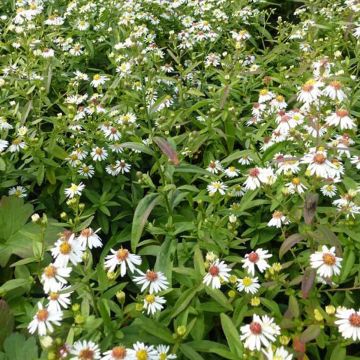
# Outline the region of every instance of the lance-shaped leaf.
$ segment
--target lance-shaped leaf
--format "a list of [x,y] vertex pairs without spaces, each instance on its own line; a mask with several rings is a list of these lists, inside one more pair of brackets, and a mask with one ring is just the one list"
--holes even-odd
[[306,224],[310,225],[315,217],[317,206],[319,195],[317,194],[311,193],[309,194],[308,194],[305,200],[304,209],[304,220]]
[[313,286],[316,274],[316,271],[313,269],[307,269],[304,274],[303,277],[301,286],[302,296],[305,300],[307,298],[312,287]]
[[5,300],[1,299],[0,300],[0,321],[1,325],[0,330],[0,348],[1,350],[4,341],[12,332],[14,325],[14,318],[12,313],[8,305]]
[[288,251],[295,245],[304,239],[303,235],[296,233],[298,234],[293,234],[291,235],[287,238],[285,240],[282,244],[279,250],[279,257],[282,258],[284,254]]
[[311,325],[306,329],[304,330],[300,337],[300,339],[303,343],[307,343],[315,339],[319,336],[321,329],[320,330],[320,325]]
[[152,193],[147,195],[139,202],[135,211],[132,224],[131,237],[131,248],[134,253],[141,237],[144,227],[149,216],[151,212],[155,206],[159,201],[159,194],[155,193]]
[[220,315],[221,325],[231,352],[235,354],[241,358],[243,354],[243,346],[241,340],[240,342],[240,337],[236,328],[232,321],[225,313],[221,313]]
[[177,166],[180,164],[177,153],[172,147],[168,141],[160,137],[154,137],[153,139],[160,149],[176,167]]

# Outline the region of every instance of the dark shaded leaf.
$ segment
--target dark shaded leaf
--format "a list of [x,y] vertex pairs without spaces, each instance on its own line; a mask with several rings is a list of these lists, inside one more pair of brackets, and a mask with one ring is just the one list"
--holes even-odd
[[302,296],[305,300],[307,298],[312,287],[313,286],[316,274],[316,271],[313,269],[307,269],[304,274],[303,277],[301,286]]
[[167,140],[164,139],[160,137],[154,137],[153,139],[160,149],[176,167],[177,166],[180,164],[177,153],[172,147]]
[[279,257],[282,258],[284,254],[288,251],[295,245],[304,239],[303,235],[296,233],[298,234],[293,234],[291,235],[287,238],[285,240],[282,244],[279,250]]
[[304,207],[304,219],[305,223],[309,225],[312,223],[316,213],[317,205],[319,197],[319,194],[309,193],[306,197]]

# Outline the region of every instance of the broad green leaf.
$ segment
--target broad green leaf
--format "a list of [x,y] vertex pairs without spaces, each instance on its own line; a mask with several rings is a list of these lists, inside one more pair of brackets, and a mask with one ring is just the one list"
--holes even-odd
[[223,314],[220,314],[221,325],[231,352],[235,355],[239,356],[241,358],[243,354],[243,347],[239,334],[232,321],[226,314],[222,313]]
[[227,309],[227,310],[232,311],[233,309],[233,308],[229,301],[226,297],[221,291],[217,289],[213,289],[210,287],[206,286],[205,289],[206,293],[212,298],[220,305]]
[[171,318],[177,317],[176,316],[186,309],[196,294],[199,290],[199,288],[191,288],[186,290],[185,290],[175,303],[173,313],[172,311]]
[[181,352],[184,354],[186,359],[191,360],[204,360],[204,358],[199,354],[190,346],[186,344],[181,344],[180,347]]
[[160,339],[164,342],[171,344],[172,344],[176,341],[175,340],[168,328],[164,326],[158,321],[142,316],[140,319],[141,323],[141,327],[147,332],[152,335],[155,336]]

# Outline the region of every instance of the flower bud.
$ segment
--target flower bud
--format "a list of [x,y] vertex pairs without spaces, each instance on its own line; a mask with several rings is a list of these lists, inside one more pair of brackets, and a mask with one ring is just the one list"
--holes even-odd
[[260,305],[260,298],[258,297],[253,297],[251,300],[251,306],[256,307]]
[[124,304],[125,302],[126,296],[125,292],[121,291],[119,291],[116,293],[116,297],[120,304]]
[[336,310],[336,309],[333,305],[329,305],[325,307],[325,310],[328,315],[331,315],[335,314]]
[[187,331],[186,326],[182,325],[180,326],[178,326],[176,330],[177,335],[182,336],[184,336],[186,332]]

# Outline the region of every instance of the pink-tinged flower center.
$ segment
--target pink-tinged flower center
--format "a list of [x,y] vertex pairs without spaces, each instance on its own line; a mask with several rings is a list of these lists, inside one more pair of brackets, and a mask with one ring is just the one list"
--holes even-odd
[[318,164],[322,164],[326,161],[326,157],[323,154],[319,153],[315,155],[313,159],[314,162]]
[[46,321],[49,315],[48,310],[44,309],[42,309],[37,312],[37,317],[38,321],[42,321],[40,322]]
[[336,111],[336,115],[339,117],[343,118],[344,117],[349,115],[347,114],[349,114],[347,110],[343,109],[340,109]]
[[258,176],[260,172],[258,168],[253,168],[249,170],[249,175],[252,177],[256,177]]
[[216,163],[213,161],[212,160],[209,164],[209,167],[213,169],[217,168],[216,167]]
[[332,81],[331,83],[330,81],[330,86],[331,86],[336,90],[340,90],[341,88],[342,87],[340,82],[338,81]]
[[117,129],[113,127],[112,127],[110,131],[111,131],[112,134],[116,134],[117,133]]
[[153,281],[157,280],[158,276],[156,272],[152,271],[147,271],[146,275],[146,279],[151,282],[153,282]]
[[82,360],[93,360],[94,358],[94,351],[88,348],[81,350],[79,354],[79,359]]
[[117,346],[112,349],[112,357],[118,360],[123,359],[125,358],[127,353],[126,348],[121,346]]
[[127,259],[129,255],[129,251],[126,249],[125,249],[122,248],[117,251],[116,256],[118,260],[123,261]]
[[83,236],[87,238],[91,236],[93,233],[92,229],[88,228],[85,229],[81,231],[81,236]]
[[314,86],[310,84],[306,84],[302,86],[302,90],[306,92],[311,92],[314,88]]
[[254,251],[250,253],[248,257],[249,261],[255,263],[259,260],[259,255],[255,252]]
[[352,326],[360,328],[360,315],[356,313],[354,313],[350,315],[349,320],[349,321]]
[[336,263],[336,259],[334,255],[330,253],[324,253],[322,257],[323,261],[326,265],[330,265],[331,266],[335,264]]
[[260,323],[254,322],[253,321],[250,325],[250,330],[253,334],[258,335],[262,332],[262,328]]
[[212,277],[218,276],[219,272],[220,272],[219,267],[215,265],[213,265],[209,268],[209,272],[211,276],[214,276]]
[[103,151],[101,148],[96,148],[95,153],[98,155],[102,155]]
[[281,121],[282,123],[287,122],[291,119],[291,117],[287,115],[285,115],[281,117]]
[[283,213],[279,211],[275,211],[272,216],[274,219],[281,219],[281,218],[283,215]]

